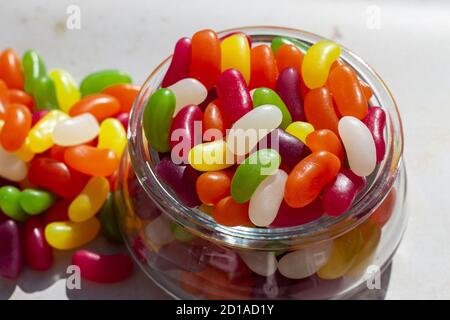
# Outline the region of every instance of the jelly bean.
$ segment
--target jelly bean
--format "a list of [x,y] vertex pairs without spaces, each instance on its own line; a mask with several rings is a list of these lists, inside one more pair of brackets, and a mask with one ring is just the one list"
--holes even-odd
[[326,241],[320,242],[286,254],[278,261],[278,271],[285,277],[291,279],[302,279],[311,276],[319,270],[323,266],[326,264],[331,255],[333,246],[333,241],[328,240]]
[[8,216],[18,221],[24,221],[27,219],[27,215],[20,205],[21,191],[17,188],[13,186],[4,186],[0,188],[0,209]]
[[276,228],[280,228],[296,226],[302,225],[319,219],[323,215],[324,211],[323,212],[322,202],[320,198],[316,198],[313,202],[301,208],[293,208],[288,205],[285,201],[282,202],[279,210],[275,219],[269,227]]
[[224,39],[221,43],[221,72],[232,68],[237,70],[241,73],[245,80],[247,84],[249,84],[250,78],[250,49],[248,41],[245,35],[241,34],[235,34]]
[[54,143],[52,138],[53,132],[58,122],[63,121],[69,119],[69,116],[65,113],[61,111],[57,110],[52,110],[46,114],[34,125],[30,131],[28,136],[30,140],[30,147],[33,152],[37,153],[41,153],[47,150],[52,147]]
[[37,110],[45,109],[50,110],[54,109],[58,109],[59,107],[56,95],[56,88],[55,83],[53,79],[46,75],[42,76],[35,81],[33,87],[34,93],[34,98],[36,105]]
[[266,45],[260,45],[251,49],[251,72],[249,88],[253,88],[266,87],[274,90],[276,81],[278,74],[278,70],[275,62],[275,58],[273,53],[270,47]]
[[88,280],[99,283],[114,283],[122,281],[130,277],[133,270],[133,261],[128,255],[119,253],[120,254],[104,255],[99,254],[86,250],[79,250],[72,256],[72,265],[78,266],[82,277]]
[[368,109],[368,102],[360,86],[359,82],[355,73],[350,66],[345,65],[333,69],[329,77],[327,85],[331,93],[339,111],[342,116],[352,116],[362,120],[367,115]]
[[119,120],[112,118],[107,118],[101,123],[99,132],[97,148],[104,148],[109,149],[115,152],[118,158],[120,159],[122,155],[126,145],[126,132]]
[[13,181],[20,181],[24,179],[27,175],[28,168],[25,162],[20,158],[16,154],[10,153],[5,150],[0,145],[0,177]]
[[102,93],[107,94],[114,97],[119,101],[120,107],[120,111],[126,113],[130,112],[137,97],[140,91],[140,87],[135,85],[127,84],[117,84],[108,87],[103,90]]
[[234,156],[224,140],[215,140],[215,141],[199,144],[195,146],[189,151],[188,158],[189,164],[195,169],[199,171],[218,171],[233,166],[235,162]]
[[119,244],[123,243],[123,241],[119,228],[115,213],[114,202],[114,198],[112,193],[109,194],[99,213],[99,217],[101,225],[101,231],[103,235],[109,242]]
[[286,182],[284,199],[288,205],[294,208],[304,207],[318,197],[323,188],[337,175],[341,165],[338,157],[331,153],[326,151],[321,151],[319,152],[315,152],[305,158],[298,163],[290,173]]
[[170,224],[171,231],[175,239],[181,242],[190,242],[197,238],[196,236],[185,228],[181,226],[174,222]]
[[6,112],[5,117],[5,123],[1,131],[0,136],[0,140],[2,145],[4,149],[10,152],[17,151],[22,146],[26,139],[30,129],[32,120],[31,113],[27,107],[20,104],[10,104]]
[[84,97],[95,93],[99,93],[106,88],[113,85],[120,84],[129,84],[133,82],[130,76],[118,70],[104,70],[89,74],[83,79],[80,84],[80,88],[81,96]]
[[1,53],[0,58],[0,79],[3,79],[9,88],[18,89],[22,90],[24,85],[24,77],[22,73],[21,63],[20,58],[15,50],[11,48],[7,48]]
[[72,199],[65,199],[63,198],[58,200],[45,212],[44,217],[44,221],[45,225],[46,225],[53,222],[61,221],[65,221],[69,220],[68,213],[68,208],[70,204],[72,201]]
[[60,109],[67,113],[73,105],[80,100],[80,92],[77,84],[71,75],[67,71],[60,69],[54,69],[49,73],[49,77],[53,80],[55,87],[57,101]]
[[370,86],[365,82],[361,80],[359,80],[359,83],[364,95],[368,101],[370,100],[373,94],[373,92]]
[[284,45],[293,45],[295,46],[304,52],[306,52],[309,48],[309,46],[303,42],[294,38],[286,37],[276,37],[274,38],[273,38],[271,43],[271,47],[274,53],[277,54],[279,48]]
[[252,271],[249,269],[236,251],[229,248],[216,245],[211,243],[204,247],[204,251],[203,254],[206,258],[208,265],[216,269],[223,271],[226,275],[229,280],[234,282],[234,281],[247,278],[252,275]]
[[5,117],[7,106],[10,103],[9,98],[8,92],[8,88],[4,81],[0,79],[0,120],[3,120]]
[[64,198],[72,198],[79,194],[84,186],[84,182],[82,176],[76,172],[68,168],[65,163],[49,158],[41,157],[43,158],[37,158],[32,161],[29,170],[28,177],[31,183],[35,185],[46,189]]
[[304,143],[306,143],[306,137],[316,129],[309,123],[308,122],[296,121],[297,122],[292,122],[286,129],[285,131],[290,134],[294,136],[300,140]]
[[100,121],[108,117],[114,116],[116,114],[120,111],[120,106],[119,101],[115,98],[109,95],[98,93],[99,94],[94,94],[84,97],[71,107],[69,114],[73,117],[85,113],[89,113],[93,115],[99,121]]
[[338,157],[342,161],[344,158],[344,150],[341,142],[339,138],[333,131],[326,129],[320,129],[322,130],[317,130],[309,134],[306,138],[306,143],[312,152],[323,151],[327,151],[332,153]]
[[309,48],[304,57],[302,65],[302,77],[307,87],[311,89],[322,87],[327,81],[331,65],[339,58],[341,51],[340,47],[332,41],[323,40],[317,42]]
[[114,173],[117,169],[119,165],[119,159],[113,151],[108,149],[101,149],[86,145],[81,145],[68,148],[65,152],[64,157],[65,163],[74,169],[82,173],[92,176],[108,176]]
[[36,215],[41,213],[48,209],[55,201],[55,197],[52,193],[42,190],[29,188],[22,191],[19,200],[20,205],[23,210],[27,213],[31,215]]
[[344,169],[342,172],[338,173],[334,180],[329,183],[324,189],[322,198],[324,210],[329,216],[338,216],[348,211],[359,192],[365,187],[366,181],[364,177],[360,177],[356,175],[349,169]]
[[248,89],[240,72],[234,69],[230,69],[223,72],[219,77],[217,81],[216,88],[218,95],[220,99],[222,116],[228,123],[232,124],[248,112],[252,111],[252,99],[250,96]]
[[[203,114],[203,131],[212,133],[215,132],[218,134],[220,133],[220,136],[215,137],[211,137],[210,141],[213,141],[222,137],[225,135],[226,125],[222,116],[220,109],[217,104],[219,102],[211,102],[206,108]],[[217,131],[212,130],[218,130]]]
[[199,106],[201,110],[205,110],[208,105],[212,102],[216,102],[218,101],[218,97],[217,92],[215,87],[214,87],[208,90],[208,92],[207,97],[203,100],[204,101],[197,106]]
[[231,196],[227,196],[219,201],[212,209],[212,215],[214,219],[218,224],[226,226],[235,227],[233,226],[251,225],[251,222],[248,215],[249,202],[239,203],[234,200]]
[[78,196],[73,200],[68,209],[68,215],[71,221],[76,222],[82,222],[92,218],[101,208],[105,202],[108,196],[110,190],[109,183],[107,179],[103,177],[92,177]]
[[173,241],[173,242],[166,244],[159,249],[158,254],[154,259],[156,268],[160,270],[181,270],[193,272],[197,272],[202,270],[206,267],[206,262],[203,256],[203,246],[192,244],[186,244],[179,241]]
[[373,213],[370,219],[380,226],[381,227],[383,227],[389,220],[392,215],[393,212],[395,207],[396,201],[397,192],[395,187],[393,187],[389,193],[383,201],[379,206]]
[[181,80],[166,89],[170,89],[175,96],[176,100],[175,110],[173,116],[176,116],[179,111],[184,107],[188,105],[199,105],[207,96],[208,92],[204,85],[196,79],[190,78],[186,78]]
[[29,50],[24,53],[22,60],[22,65],[24,77],[24,90],[29,94],[33,95],[35,91],[34,91],[36,83],[38,79],[46,75],[46,68],[44,63],[42,59],[38,53],[34,50]]
[[259,275],[268,277],[274,274],[277,270],[277,265],[278,263],[274,253],[273,252],[255,251],[240,251],[239,254],[248,267],[254,272]]
[[329,90],[325,87],[322,88],[314,89],[309,91],[305,97],[304,104],[304,108],[306,116],[307,121],[313,125],[316,130],[321,129],[327,129],[331,130],[338,135],[338,125],[339,119],[335,111],[332,98]]
[[283,44],[277,51],[276,55],[277,67],[280,72],[284,71],[284,69],[292,67],[296,69],[299,74],[301,74],[301,69],[304,56],[300,49],[293,45],[287,44]]
[[33,111],[32,116],[32,126],[33,126],[46,115],[49,113],[49,110],[40,110],[36,111]]
[[129,117],[129,113],[123,112],[125,113],[121,113],[115,117],[116,119],[120,121],[122,125],[126,132],[128,128]]
[[19,224],[12,220],[6,220],[0,224],[0,244],[1,242],[0,251],[0,276],[13,279],[17,278],[23,268],[24,262],[22,244],[21,234]]
[[191,207],[197,206],[200,202],[197,195],[195,188],[196,182],[199,175],[190,166],[184,165],[177,165],[172,162],[170,158],[165,158],[160,161],[156,167],[156,171],[159,178],[167,184],[175,193],[178,197],[186,206]]
[[306,119],[304,109],[304,105],[302,96],[300,90],[300,73],[296,69],[292,68],[285,68],[280,74],[277,80],[276,85],[276,91],[282,100],[286,105],[293,120],[294,121],[305,121]]
[[45,237],[49,245],[55,249],[64,250],[70,250],[85,245],[94,239],[97,235],[100,229],[100,224],[97,218],[95,217],[83,222],[75,223],[70,221],[60,222],[53,222],[47,225],[45,229]]
[[246,114],[234,123],[231,129],[229,130],[227,138],[227,146],[235,155],[243,156],[256,146],[259,140],[263,138],[282,123],[283,114],[278,107],[268,104],[259,106]]
[[24,91],[17,89],[9,89],[8,92],[9,103],[16,103],[24,105],[28,107],[31,111],[34,109],[34,105],[33,98],[28,94]]
[[287,173],[282,170],[277,170],[276,172],[261,182],[254,192],[250,199],[249,208],[249,217],[253,224],[260,227],[265,227],[269,225],[274,221],[279,210],[279,208],[283,200],[285,185],[288,176]]
[[384,137],[384,130],[386,123],[386,115],[384,111],[381,107],[369,107],[367,116],[363,119],[363,123],[367,126],[371,133],[375,143],[376,151],[377,163],[381,162],[384,158],[385,153],[386,149]]
[[45,225],[44,221],[42,217],[32,217],[25,223],[23,235],[24,256],[28,266],[35,270],[44,271],[49,269],[53,264],[53,251],[47,242],[44,235]]
[[376,166],[376,148],[374,140],[370,131],[367,126],[355,117],[345,116],[339,122],[339,133],[345,149],[350,168],[354,173],[360,176],[367,176],[372,173]]
[[190,73],[192,78],[199,80],[208,90],[215,85],[221,70],[221,52],[220,41],[214,31],[210,30],[202,30],[194,34],[192,38],[191,51],[191,68]]
[[185,37],[178,40],[175,46],[174,51],[169,68],[168,69],[161,84],[161,87],[165,88],[185,78],[189,77],[191,65],[191,50],[192,42],[190,38]]
[[196,182],[196,190],[198,195],[201,202],[207,205],[213,206],[222,199],[230,195],[230,188],[232,176],[232,172],[222,171],[216,171],[214,172],[206,172],[200,175]]
[[145,228],[145,235],[150,244],[157,247],[158,249],[169,243],[173,242],[175,239],[171,231],[170,225],[170,221],[163,213],[161,215],[152,220]]
[[22,145],[14,154],[18,157],[23,161],[25,162],[29,162],[34,158],[35,154],[31,149],[30,145],[30,141],[28,137],[27,137]]
[[277,107],[281,111],[282,115],[282,121],[280,125],[279,124],[280,128],[284,129],[292,122],[292,118],[290,113],[288,109],[281,98],[280,98],[276,92],[271,89],[267,88],[259,88],[254,91],[253,96],[253,107],[255,108],[260,106],[269,104]]
[[72,146],[88,142],[95,138],[99,132],[99,127],[98,123],[96,119],[92,114],[86,113],[58,122],[55,127],[52,133],[52,138],[55,144],[61,146]]
[[336,279],[342,276],[350,269],[356,258],[363,244],[363,237],[360,229],[358,227],[343,235],[333,241],[333,247],[331,255],[326,264],[318,270],[317,275],[322,279],[329,280]]
[[159,152],[168,152],[170,149],[169,138],[170,138],[169,134],[175,109],[176,99],[172,91],[168,89],[159,89],[151,96],[145,108],[143,121],[144,131],[147,139],[154,149]]
[[280,156],[274,149],[262,149],[252,154],[239,165],[232,180],[231,189],[231,194],[234,200],[235,200],[239,203],[243,203],[249,200],[261,182],[269,176],[275,173],[279,167],[281,161]]
[[250,48],[252,47],[252,39],[246,34],[242,32],[236,31],[235,32],[231,32],[225,35],[220,37],[219,39],[221,42],[226,39],[235,35],[243,35],[246,39]]

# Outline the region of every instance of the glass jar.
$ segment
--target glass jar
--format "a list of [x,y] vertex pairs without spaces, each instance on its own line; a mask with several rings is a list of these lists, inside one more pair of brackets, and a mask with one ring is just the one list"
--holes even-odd
[[[148,144],[143,131],[142,122],[145,105],[150,96],[159,86],[170,63],[170,57],[163,61],[151,74],[144,84],[132,110],[128,134],[128,153],[122,159],[115,196],[119,223],[127,246],[144,272],[163,289],[177,299],[332,299],[349,297],[363,287],[365,282],[378,275],[388,266],[399,244],[406,226],[407,216],[403,209],[406,190],[406,176],[402,159],[403,141],[402,124],[394,99],[379,75],[358,56],[346,48],[342,48],[341,59],[353,67],[359,77],[371,86],[374,92],[369,104],[381,106],[386,112],[387,118],[385,133],[386,156],[369,178],[366,188],[357,198],[348,212],[338,217],[323,216],[318,220],[294,227],[276,228],[228,227],[216,224],[205,208],[188,208],[179,201],[171,189],[158,179],[155,167],[161,157]],[[269,44],[274,37],[283,36],[297,39],[309,45],[323,39],[316,35],[298,30],[269,27],[247,27],[219,32],[219,37],[232,32],[242,31],[251,37],[254,46],[258,44]]]

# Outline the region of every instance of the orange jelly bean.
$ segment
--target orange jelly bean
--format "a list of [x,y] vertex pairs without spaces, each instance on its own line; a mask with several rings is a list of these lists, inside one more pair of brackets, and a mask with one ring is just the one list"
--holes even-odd
[[372,97],[373,93],[373,92],[370,86],[365,82],[361,80],[359,80],[359,83],[366,99],[368,100]]
[[26,92],[19,89],[9,89],[8,91],[8,95],[10,103],[18,103],[26,106],[31,110],[33,110],[34,106],[33,98],[27,93]]
[[89,113],[93,115],[99,121],[100,121],[108,117],[114,116],[116,114],[120,111],[120,105],[119,100],[112,96],[105,94],[92,94],[85,97],[80,100],[70,109],[69,114],[73,117],[85,113]]
[[309,134],[306,138],[306,143],[312,152],[323,151],[327,151],[332,153],[338,157],[342,162],[344,158],[344,150],[341,142],[338,136],[332,131],[328,129],[320,129],[322,130],[317,130]]
[[214,205],[224,198],[230,195],[230,189],[232,176],[232,172],[222,171],[214,171],[212,172],[206,172],[200,175],[196,182],[196,187],[197,193],[201,202],[207,205]]
[[129,112],[131,109],[138,94],[140,90],[139,86],[128,84],[119,84],[113,85],[108,87],[103,90],[103,93],[107,94],[114,97],[119,101],[120,107],[120,112]]
[[299,74],[302,74],[301,71],[302,64],[304,55],[296,46],[288,44],[283,44],[278,50],[276,56],[277,65],[280,72],[287,68],[292,67],[297,70]]
[[21,63],[20,58],[17,53],[14,49],[9,48],[4,50],[0,56],[0,79],[3,79],[9,88],[18,89],[23,89],[24,85],[24,78],[21,67]]
[[264,87],[272,89],[275,89],[276,81],[278,75],[278,71],[274,55],[272,50],[269,46],[265,45],[260,45],[251,49],[251,74],[249,87],[250,89]]
[[5,123],[1,132],[0,136],[1,144],[5,150],[12,152],[18,150],[22,145],[27,137],[29,131],[30,131],[32,119],[30,110],[26,106],[19,104],[10,104],[6,110],[5,119]]
[[304,101],[304,108],[306,116],[307,121],[313,125],[315,129],[329,129],[338,135],[338,125],[339,119],[335,111],[332,98],[330,92],[326,87],[310,90],[306,95]]
[[387,196],[381,204],[373,213],[371,217],[371,220],[375,222],[378,226],[383,227],[389,220],[393,212],[395,206],[397,193],[395,187],[393,187]]
[[237,203],[231,196],[227,196],[219,201],[213,208],[212,215],[218,224],[232,227],[233,226],[252,225],[248,215],[249,201],[242,204]]
[[6,113],[6,108],[9,102],[8,89],[8,88],[4,81],[0,79],[0,120],[4,120]]
[[286,182],[284,199],[289,206],[295,208],[300,208],[307,205],[313,201],[319,196],[321,191],[337,174],[340,168],[340,161],[338,157],[327,151],[320,151],[318,152],[314,152],[299,162],[294,168],[289,175]]
[[67,165],[80,172],[92,176],[108,176],[114,173],[114,171],[119,167],[119,160],[116,155],[112,150],[93,147],[85,145],[81,145],[79,146],[71,147],[66,150],[64,154],[64,159]]
[[[217,106],[218,102],[214,101],[216,102],[211,102],[206,108],[203,115],[203,128],[204,132],[205,132],[210,129],[214,129],[220,131],[223,137],[225,134],[226,126],[219,107],[218,104]],[[216,137],[211,137],[213,138],[208,140],[210,141],[214,141]]]

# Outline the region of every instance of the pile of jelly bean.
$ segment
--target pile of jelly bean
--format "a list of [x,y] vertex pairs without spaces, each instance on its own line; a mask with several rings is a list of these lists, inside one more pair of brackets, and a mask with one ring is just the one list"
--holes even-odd
[[[6,49],[0,57],[0,276],[14,278],[19,275],[25,263],[31,268],[37,270],[47,270],[53,266],[53,250],[70,250],[79,248],[94,239],[100,231],[111,242],[118,243],[122,241],[115,218],[112,194],[121,155],[125,149],[128,114],[140,88],[132,85],[130,76],[116,70],[109,70],[93,73],[84,78],[79,87],[68,72],[58,68],[48,72],[40,55],[34,50],[25,51],[22,61],[13,49]],[[126,278],[132,273],[133,263],[129,256],[121,253],[109,255],[79,249],[73,254],[72,263],[80,267],[82,277],[97,282],[115,282]]]
[[[384,130],[387,116],[381,107],[368,105],[373,93],[371,87],[360,78],[353,68],[340,59],[341,49],[335,42],[323,40],[310,46],[296,39],[275,37],[270,45],[252,45],[250,38],[243,33],[235,32],[220,38],[213,30],[203,30],[194,34],[192,38],[182,38],[176,44],[171,62],[159,89],[152,93],[145,107],[143,119],[144,132],[150,146],[162,156],[156,167],[159,178],[165,182],[185,205],[199,208],[213,217],[217,223],[227,226],[286,227],[308,223],[325,215],[336,217],[347,212],[366,185],[366,177],[373,173],[377,164],[383,160],[385,152]],[[246,133],[253,131],[266,132],[251,140]]]

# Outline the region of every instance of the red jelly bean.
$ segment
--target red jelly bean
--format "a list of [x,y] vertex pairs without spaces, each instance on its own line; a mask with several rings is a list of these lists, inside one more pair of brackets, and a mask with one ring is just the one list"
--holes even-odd
[[269,46],[265,45],[260,45],[251,49],[251,75],[249,87],[250,89],[264,87],[268,88],[273,89],[275,88],[276,80],[278,75],[278,71],[274,55],[272,50]]
[[21,239],[19,225],[16,221],[9,219],[0,224],[0,276],[8,278],[16,278],[20,273],[23,267],[24,263],[23,253],[22,248],[22,241]]
[[24,253],[26,261],[29,267],[36,270],[48,270],[52,266],[53,262],[53,251],[47,242],[44,234],[45,226],[44,219],[39,216],[34,216],[36,217],[31,217],[26,221],[24,229]]
[[65,152],[64,157],[65,163],[74,169],[82,173],[92,176],[109,176],[119,167],[119,160],[115,152],[109,149],[98,148],[86,145],[81,145],[68,148]]
[[338,125],[339,119],[336,114],[333,103],[332,97],[329,90],[325,87],[314,89],[309,91],[306,95],[304,104],[306,117],[307,121],[312,124],[315,130],[324,129],[328,129],[339,135],[338,129]]
[[384,135],[384,131],[386,123],[386,115],[384,111],[381,107],[369,107],[367,116],[363,120],[363,121],[369,129],[373,137],[375,143],[376,149],[377,163],[381,162],[384,158],[386,146],[385,145]]
[[320,218],[324,213],[321,200],[318,198],[309,204],[301,208],[291,208],[284,200],[282,203],[275,219],[269,227],[272,228],[281,227],[287,227],[296,226],[308,223],[316,220]]
[[133,261],[128,255],[124,254],[102,255],[86,250],[79,250],[72,256],[72,264],[77,265],[80,269],[82,277],[93,282],[104,283],[114,283],[122,281],[131,276],[133,269]]
[[85,113],[90,113],[95,116],[98,121],[100,121],[108,117],[114,116],[116,114],[120,111],[120,105],[119,100],[112,96],[106,94],[102,94],[92,94],[83,98],[73,105],[69,112],[72,117]]
[[9,88],[18,89],[23,89],[24,83],[24,77],[22,71],[20,58],[14,49],[9,48],[4,50],[0,56],[0,79],[3,79]]
[[304,105],[303,100],[300,89],[301,89],[300,83],[301,81],[300,77],[300,73],[294,68],[285,68],[280,74],[277,80],[276,87],[276,91],[280,97],[286,105],[292,117],[292,121],[305,121],[306,119],[304,109]]
[[191,49],[192,43],[190,38],[185,37],[178,40],[176,44],[170,65],[168,69],[162,82],[161,87],[165,88],[175,83],[184,78],[188,78],[190,73],[191,59]]
[[53,222],[68,221],[69,220],[68,213],[68,208],[73,200],[71,199],[64,199],[64,198],[57,201],[48,209],[47,210],[44,215],[44,221],[45,225],[46,225]]
[[32,114],[32,126],[33,126],[49,112],[48,110],[40,110],[38,111],[34,111]]
[[27,137],[31,127],[32,122],[32,118],[30,110],[26,106],[19,104],[10,104],[6,112],[5,117],[5,123],[1,131],[0,136],[0,140],[2,145],[4,149],[8,151],[13,152],[19,149],[22,145]]
[[190,73],[192,77],[200,81],[208,90],[214,86],[221,71],[221,52],[220,41],[214,31],[210,30],[203,30],[194,34],[192,38],[191,57],[191,68]]

